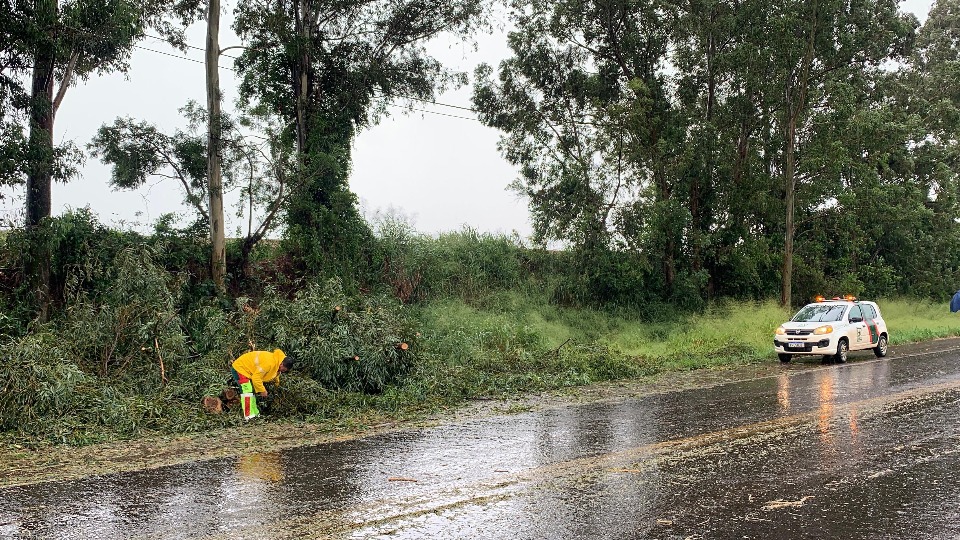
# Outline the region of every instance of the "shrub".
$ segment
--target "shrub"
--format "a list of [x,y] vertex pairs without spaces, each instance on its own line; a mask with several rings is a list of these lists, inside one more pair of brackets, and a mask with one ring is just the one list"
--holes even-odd
[[[70,337],[71,352],[87,373],[97,373],[101,376],[117,375],[128,369],[136,369],[143,365],[155,366],[165,353],[169,364],[186,355],[186,347],[176,307],[178,300],[178,281],[154,263],[152,250],[145,246],[131,246],[120,251],[112,263],[103,268],[92,269],[88,277],[98,283],[93,291],[81,290],[79,280],[75,278],[68,279],[68,304],[61,321],[62,330]],[[161,383],[161,374],[158,368],[151,382]]]

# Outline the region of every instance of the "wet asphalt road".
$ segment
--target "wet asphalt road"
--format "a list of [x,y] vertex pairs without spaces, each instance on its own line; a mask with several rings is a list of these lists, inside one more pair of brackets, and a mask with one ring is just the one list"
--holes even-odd
[[878,360],[858,352],[847,365],[791,364],[775,375],[716,387],[480,419],[428,429],[399,432],[293,450],[0,490],[0,538],[473,538],[496,539],[787,538],[960,539],[960,355],[957,351]]

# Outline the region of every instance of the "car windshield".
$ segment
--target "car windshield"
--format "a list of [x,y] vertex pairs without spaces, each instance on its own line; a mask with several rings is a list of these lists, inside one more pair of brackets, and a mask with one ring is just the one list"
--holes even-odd
[[794,322],[827,322],[840,321],[846,308],[846,305],[830,304],[813,304],[803,307],[791,320]]

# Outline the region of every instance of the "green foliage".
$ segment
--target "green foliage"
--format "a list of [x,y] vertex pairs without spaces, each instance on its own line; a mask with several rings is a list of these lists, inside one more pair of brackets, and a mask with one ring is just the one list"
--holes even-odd
[[[290,418],[355,423],[371,412],[396,415],[469,398],[557,388],[667,371],[771,359],[770,332],[791,314],[769,301],[781,285],[788,233],[795,232],[794,301],[825,292],[948,299],[960,280],[960,183],[957,0],[938,1],[914,43],[915,20],[898,12],[894,1],[838,2],[643,3],[582,0],[514,3],[511,57],[497,68],[479,67],[474,101],[483,122],[502,131],[504,156],[521,171],[514,188],[530,199],[535,247],[518,238],[466,229],[430,238],[399,220],[364,223],[349,185],[352,139],[384,111],[380,98],[431,99],[436,88],[463,80],[426,53],[424,40],[443,32],[468,33],[482,17],[480,2],[317,5],[285,1],[269,5],[240,5],[236,29],[248,45],[239,64],[244,115],[222,127],[239,137],[224,146],[227,184],[242,185],[245,211],[265,210],[266,220],[229,247],[233,266],[229,293],[217,293],[208,281],[203,110],[194,104],[183,111],[192,130],[169,135],[141,122],[123,118],[101,128],[90,149],[113,166],[114,185],[135,188],[157,173],[179,178],[199,218],[184,229],[164,215],[148,237],[106,228],[84,209],[0,238],[0,343],[10,357],[0,368],[0,430],[28,438],[79,444],[146,433],[202,430],[240,420],[201,414],[198,401],[221,390],[231,361],[245,350],[282,348],[299,363],[271,392],[270,414]],[[173,36],[164,14],[192,16],[199,4],[121,3],[109,6],[58,5],[41,20],[10,4],[0,52],[0,184],[16,182],[40,160],[57,176],[68,176],[69,148],[26,151],[25,123],[31,102],[20,82],[41,63],[61,77],[71,58],[80,77],[127,68],[129,48],[150,26]],[[906,301],[880,302],[895,342],[960,333],[943,306]],[[51,307],[49,321],[31,320],[40,306],[31,269],[41,268],[38,255],[50,254]],[[287,220],[283,244],[258,245],[281,214]],[[125,29],[106,40],[80,35],[119,22]],[[249,129],[269,135],[263,146],[244,144],[238,133]],[[785,222],[788,192],[797,212],[795,224]]]
[[5,360],[0,366],[0,380],[3,384],[0,394],[0,431],[22,430],[26,426],[33,426],[47,422],[59,423],[50,430],[61,434],[65,431],[64,424],[68,424],[78,400],[79,386],[88,385],[89,379],[72,360],[66,349],[60,346],[63,342],[50,332],[37,333],[3,344],[6,351]]
[[85,372],[98,374],[102,377],[114,376],[127,370],[141,373],[137,378],[146,388],[161,384],[160,374],[154,367],[158,360],[157,353],[162,350],[168,357],[166,369],[177,370],[178,361],[187,355],[186,345],[180,327],[177,310],[179,286],[164,269],[155,264],[150,249],[146,247],[129,247],[119,252],[115,260],[103,271],[93,271],[89,277],[97,283],[107,285],[89,292],[79,289],[77,281],[69,284],[67,307],[64,312],[62,330],[72,336],[84,336],[72,344],[72,352],[80,362]]
[[379,296],[347,297],[339,280],[330,280],[322,284],[313,282],[304,287],[291,302],[269,290],[260,307],[256,334],[258,343],[275,343],[297,361],[297,370],[305,372],[316,382],[329,389],[379,393],[406,373],[416,358],[412,345],[416,337],[412,322],[407,317],[398,301]]
[[[0,432],[15,434],[21,441],[79,444],[158,433],[184,433],[242,422],[237,414],[207,415],[199,407],[201,397],[218,394],[226,382],[231,361],[250,348],[281,348],[297,360],[296,369],[271,386],[266,409],[268,416],[350,426],[362,424],[371,414],[404,417],[471,398],[547,390],[671,371],[771,360],[770,335],[790,313],[771,302],[717,301],[696,312],[663,302],[597,308],[588,303],[564,306],[553,301],[550,285],[571,278],[570,253],[523,249],[509,238],[486,236],[467,231],[434,239],[411,234],[381,235],[382,251],[409,268],[423,268],[430,279],[453,280],[453,286],[425,286],[412,306],[379,294],[350,295],[338,280],[306,281],[295,287],[266,285],[256,298],[239,297],[232,305],[194,288],[182,268],[196,238],[165,231],[148,238],[111,232],[80,211],[52,221],[51,232],[63,248],[63,305],[52,321],[0,338],[9,360],[0,366]],[[939,304],[880,300],[894,342],[960,334],[960,323]],[[7,251],[20,241],[14,233],[4,238],[2,260],[13,260]]]
[[377,255],[383,272],[379,278],[389,286],[396,297],[405,302],[413,302],[452,296],[467,298],[476,297],[492,289],[511,289],[522,287],[529,278],[530,256],[516,238],[479,232],[467,227],[457,232],[444,233],[434,238],[419,234],[401,220],[389,218],[376,223]]
[[435,89],[448,83],[463,81],[461,76],[447,72],[439,62],[428,54],[423,43],[443,33],[462,35],[472,31],[479,17],[482,5],[478,0],[436,0],[428,5],[421,2],[367,3],[352,0],[338,5],[305,4],[286,0],[268,5],[240,4],[233,29],[248,43],[237,65],[241,75],[240,93],[243,104],[278,113],[284,127],[278,135],[287,147],[295,150],[296,173],[289,180],[289,202],[286,206],[286,247],[293,257],[311,274],[346,277],[356,275],[369,256],[370,233],[356,208],[356,197],[349,189],[348,177],[351,164],[351,146],[356,133],[383,112],[383,106],[373,98],[432,99]]

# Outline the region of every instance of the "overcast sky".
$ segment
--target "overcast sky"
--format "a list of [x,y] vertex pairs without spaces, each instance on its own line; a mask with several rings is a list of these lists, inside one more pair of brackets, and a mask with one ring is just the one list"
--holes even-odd
[[[359,197],[366,215],[392,210],[407,216],[419,231],[429,233],[456,230],[467,224],[479,231],[530,234],[526,202],[506,188],[516,175],[516,169],[504,161],[497,150],[498,132],[479,123],[470,111],[422,103],[416,108],[432,112],[408,112],[391,107],[391,116],[359,134],[355,142],[350,187]],[[56,118],[56,141],[71,139],[84,148],[101,125],[123,115],[150,122],[170,132],[184,124],[177,110],[191,99],[205,104],[203,50],[192,49],[185,55],[156,40],[147,39],[133,52],[129,74],[94,78],[69,90]],[[88,158],[77,181],[53,187],[53,212],[60,215],[65,209],[88,206],[107,224],[133,226],[142,230],[159,216],[169,212],[187,213],[175,183],[158,179],[151,187],[132,192],[112,191],[108,185],[110,170],[94,158]],[[449,67],[471,73],[481,61],[495,65],[508,55],[504,34],[479,36],[476,50],[464,44],[445,41],[432,44],[430,51]],[[232,60],[225,58],[221,64],[221,84],[226,110],[236,98]],[[442,93],[436,101],[469,109],[470,87]],[[23,193],[22,188],[0,203],[0,218],[22,213]],[[924,20],[932,0],[905,0],[900,6]],[[189,44],[203,48],[206,29],[200,23],[190,28]],[[227,208],[227,234],[233,236],[240,224],[232,208]],[[224,29],[220,47],[237,44],[228,29]]]

